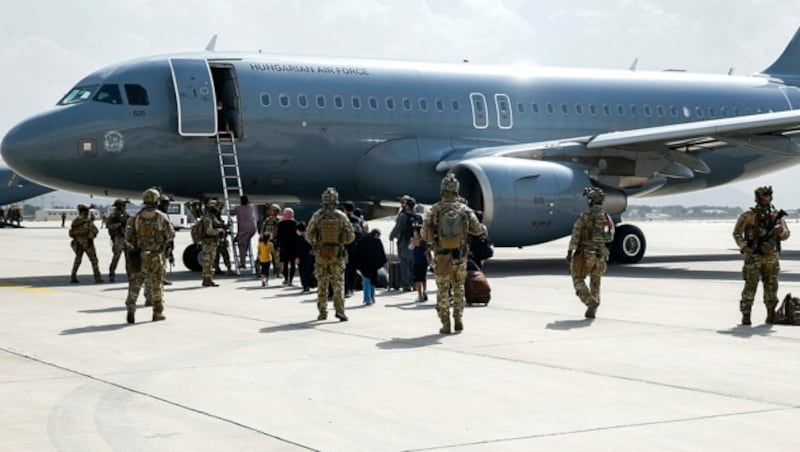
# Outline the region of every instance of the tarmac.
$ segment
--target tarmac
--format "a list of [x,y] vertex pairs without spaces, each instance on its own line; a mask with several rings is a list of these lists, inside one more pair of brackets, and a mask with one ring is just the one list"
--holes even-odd
[[[523,249],[498,249],[485,269],[493,290],[489,305],[465,309],[463,333],[441,336],[435,309],[435,282],[428,281],[429,303],[415,303],[415,293],[378,290],[375,306],[363,306],[360,292],[347,300],[348,322],[316,321],[316,296],[273,280],[266,289],[251,274],[216,278],[221,287],[201,288],[201,275],[176,267],[165,292],[165,322],[152,322],[140,296],[136,325],[125,324],[125,274],[115,283],[94,284],[86,258],[79,272],[80,284],[68,284],[73,255],[61,224],[26,222],[24,229],[0,228],[0,370],[0,451],[297,451],[425,451],[634,450],[707,451],[798,450],[800,327],[764,324],[764,307],[758,290],[751,327],[740,326],[741,259],[731,237],[733,221],[717,222],[638,222],[648,240],[647,256],[637,265],[610,265],[602,286],[602,303],[594,320],[585,319],[565,267],[566,239]],[[780,296],[800,290],[800,241],[794,236],[784,244]],[[106,279],[111,245],[103,228],[96,243],[102,271]],[[186,229],[178,233],[176,259],[191,239]],[[374,221],[383,231],[387,237],[390,225]],[[788,224],[800,236],[800,225]]]

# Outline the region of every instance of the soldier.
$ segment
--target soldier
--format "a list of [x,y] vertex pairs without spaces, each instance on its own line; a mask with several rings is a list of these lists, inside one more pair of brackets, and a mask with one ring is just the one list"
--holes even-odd
[[459,182],[451,172],[445,176],[441,183],[441,200],[433,205],[423,222],[421,232],[422,238],[429,243],[434,254],[434,269],[437,287],[437,312],[442,324],[440,334],[451,334],[450,309],[450,295],[452,290],[453,306],[453,324],[455,331],[463,331],[464,285],[467,275],[468,235],[481,235],[482,228],[474,212],[458,198]]
[[[583,195],[589,199],[589,209],[580,216],[574,224],[566,258],[570,271],[576,293],[579,298],[587,307],[585,317],[591,319],[595,318],[597,308],[600,303],[600,286],[602,276],[606,270],[609,253],[606,244],[614,240],[614,224],[610,216],[603,208],[604,194],[601,189],[592,187],[584,188]],[[588,274],[590,278],[589,288],[584,281]]]
[[[215,274],[221,275],[223,273],[219,266],[220,262],[221,257],[227,269],[226,273],[229,277],[236,275],[231,266],[231,261],[229,249],[228,232],[226,230],[218,236],[217,250],[214,261]],[[218,209],[215,220],[217,225],[224,225],[225,229],[229,229],[229,225],[226,225],[221,215],[220,209],[219,211]]]
[[112,258],[109,269],[109,282],[115,282],[115,272],[121,255],[125,249],[125,230],[129,216],[126,210],[128,199],[118,199],[114,201],[112,210],[106,221],[107,223],[107,229],[111,240]]
[[277,226],[280,221],[280,206],[276,204],[272,204],[266,208],[265,214],[267,215],[263,221],[260,230],[261,235],[269,233],[273,244],[273,248],[271,258],[275,277],[282,277],[282,265],[280,261],[280,255],[277,240]]
[[72,239],[71,243],[71,247],[75,253],[75,257],[71,274],[71,283],[79,283],[77,276],[77,271],[81,263],[84,252],[88,257],[91,263],[95,279],[95,283],[102,283],[103,281],[100,274],[96,252],[93,241],[99,231],[89,217],[89,207],[83,204],[77,205],[78,215],[72,222],[69,231],[69,235]]
[[330,284],[333,292],[335,315],[340,321],[348,321],[344,311],[344,270],[347,259],[345,245],[352,243],[355,237],[352,225],[344,213],[336,209],[338,202],[338,193],[333,187],[329,187],[322,193],[322,207],[315,212],[308,224],[305,238],[312,247],[312,252],[315,257],[315,276],[318,282],[318,300],[317,305],[319,313],[317,320],[325,320],[327,316],[328,289]]
[[165,250],[168,243],[174,238],[175,232],[169,219],[164,213],[157,210],[157,205],[160,195],[158,191],[152,188],[145,191],[142,196],[144,206],[129,222],[130,227],[126,228],[126,242],[131,258],[131,264],[132,276],[129,282],[128,296],[125,302],[127,311],[126,323],[133,324],[135,320],[136,301],[143,283],[148,278],[152,278],[152,289],[153,321],[165,320],[163,313],[162,284]]
[[[162,267],[162,278],[161,280],[162,286],[170,285],[172,284],[166,277],[167,261],[170,265],[174,265],[174,258],[173,254],[174,246],[174,238],[168,241],[164,248],[164,264]],[[144,288],[145,306],[148,307],[153,305],[153,287],[154,281],[151,273],[144,279]],[[161,193],[157,205],[157,209],[168,216],[168,209],[171,199],[166,195]],[[161,188],[159,187],[150,187],[155,190],[161,192]],[[162,289],[162,305],[165,301],[163,298],[163,286]]]
[[218,200],[212,199],[207,202],[207,210],[201,221],[203,222],[202,230],[203,274],[202,287],[215,287],[219,285],[213,281],[214,263],[217,255],[217,251],[220,235],[225,233],[224,229],[225,225],[218,219],[219,207]]
[[789,238],[790,232],[783,218],[786,214],[784,210],[777,211],[772,204],[772,186],[762,186],[755,189],[755,198],[756,206],[740,215],[733,231],[733,237],[744,258],[742,274],[746,284],[741,294],[740,309],[742,316],[742,325],[751,325],[751,310],[759,280],[763,282],[763,298],[767,311],[766,323],[771,324],[775,322],[775,309],[778,302],[778,277],[780,269],[779,256],[781,247],[780,242]]

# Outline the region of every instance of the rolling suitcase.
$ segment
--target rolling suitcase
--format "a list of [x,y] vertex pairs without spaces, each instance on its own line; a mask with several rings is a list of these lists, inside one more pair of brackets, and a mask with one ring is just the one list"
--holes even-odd
[[487,305],[491,298],[491,289],[487,280],[483,272],[479,270],[474,271],[468,271],[464,290],[466,303],[470,305],[477,304]]
[[387,290],[400,290],[401,286],[401,275],[400,260],[398,255],[394,253],[394,242],[390,240],[390,252],[387,258],[389,266],[388,283]]

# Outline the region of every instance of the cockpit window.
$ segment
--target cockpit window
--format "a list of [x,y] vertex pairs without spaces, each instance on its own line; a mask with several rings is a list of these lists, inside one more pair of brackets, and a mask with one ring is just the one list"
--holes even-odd
[[98,85],[88,85],[75,87],[60,100],[56,105],[67,105],[79,103],[84,102],[89,100],[96,89],[97,89]]
[[128,100],[129,105],[149,105],[149,99],[148,94],[145,88],[140,85],[136,84],[125,84],[124,86]]
[[119,86],[115,84],[104,84],[98,91],[92,100],[105,103],[116,104],[122,104],[122,98],[120,92]]

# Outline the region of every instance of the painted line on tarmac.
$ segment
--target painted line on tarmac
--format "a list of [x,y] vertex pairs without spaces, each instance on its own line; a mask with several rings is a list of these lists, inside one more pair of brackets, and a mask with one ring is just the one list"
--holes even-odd
[[20,290],[27,292],[38,293],[55,293],[56,291],[52,289],[36,287],[28,285],[23,285],[15,284],[8,282],[0,281],[0,287],[13,289]]

